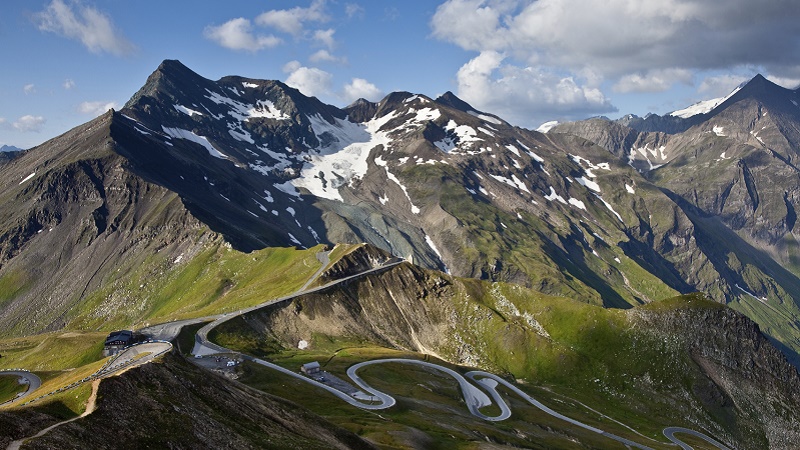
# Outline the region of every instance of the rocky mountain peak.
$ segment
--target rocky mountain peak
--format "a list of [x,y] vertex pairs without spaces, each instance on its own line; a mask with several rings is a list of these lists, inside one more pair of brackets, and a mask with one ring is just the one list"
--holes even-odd
[[794,99],[796,92],[778,85],[770,81],[759,73],[744,85],[743,85],[724,102],[708,114],[712,116],[732,105],[747,99],[753,99],[764,104],[774,104],[770,106],[776,106],[788,103],[789,99]]
[[475,111],[477,110],[458,97],[450,91],[447,91],[446,93],[438,97],[435,101],[438,103],[446,105],[464,112]]

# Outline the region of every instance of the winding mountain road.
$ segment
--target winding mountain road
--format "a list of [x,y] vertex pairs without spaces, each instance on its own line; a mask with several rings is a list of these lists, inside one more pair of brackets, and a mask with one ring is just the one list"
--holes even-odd
[[18,369],[20,370],[10,370],[0,371],[0,375],[7,376],[14,376],[18,378],[20,384],[26,384],[27,388],[24,392],[19,394],[15,397],[0,404],[0,407],[10,405],[23,399],[38,389],[41,385],[41,379],[36,375],[26,370]]
[[[508,419],[511,415],[510,407],[497,389],[500,384],[544,412],[552,416],[576,426],[617,441],[629,448],[638,448],[644,450],[653,450],[652,448],[594,427],[564,415],[548,407],[506,380],[494,374],[482,371],[472,371],[464,375],[444,366],[424,361],[398,358],[371,360],[355,364],[347,369],[347,375],[361,390],[350,395],[318,381],[270,362],[234,351],[208,341],[208,333],[222,323],[246,313],[292,300],[302,295],[322,291],[336,285],[393,267],[403,262],[400,258],[380,266],[315,288],[307,289],[310,284],[320,276],[328,262],[323,262],[322,268],[296,293],[232,313],[219,316],[199,330],[195,337],[195,344],[192,353],[197,357],[221,353],[230,353],[239,355],[244,359],[272,369],[327,391],[346,402],[361,409],[372,410],[388,409],[396,404],[394,397],[370,386],[356,373],[363,367],[379,364],[393,363],[417,365],[442,372],[453,378],[458,384],[465,402],[470,412],[477,417],[489,421],[500,421]],[[672,443],[684,449],[693,448],[673,435],[676,433],[690,434],[706,441],[722,450],[730,450],[725,445],[702,433],[679,427],[668,427],[662,432]],[[489,416],[481,412],[481,408],[495,404],[499,407],[501,413],[496,416]],[[467,378],[471,379],[475,384],[470,383]]]

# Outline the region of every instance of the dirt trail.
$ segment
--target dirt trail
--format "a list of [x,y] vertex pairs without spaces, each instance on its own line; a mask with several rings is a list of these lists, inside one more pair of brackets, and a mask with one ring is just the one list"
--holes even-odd
[[25,441],[41,437],[53,429],[62,425],[69,423],[87,416],[95,411],[98,388],[101,380],[95,380],[91,382],[92,390],[91,394],[87,402],[85,411],[80,415],[74,418],[54,424],[42,430],[33,436],[24,438],[11,442],[7,448],[7,450],[19,450]]

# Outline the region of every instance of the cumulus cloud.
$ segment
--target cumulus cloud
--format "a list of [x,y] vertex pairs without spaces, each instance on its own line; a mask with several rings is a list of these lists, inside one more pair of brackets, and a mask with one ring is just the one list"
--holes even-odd
[[52,0],[45,10],[35,14],[34,19],[39,29],[43,31],[52,32],[68,38],[80,41],[88,50],[94,53],[109,53],[119,56],[127,55],[134,51],[135,47],[116,29],[111,19],[106,15],[93,7],[84,5],[78,0],[73,0],[68,6],[63,0]]
[[313,35],[313,40],[331,50],[335,45],[335,41],[333,37],[335,30],[333,29],[328,29],[326,30],[316,30]]
[[258,35],[253,32],[250,20],[243,18],[236,18],[218,26],[207,26],[204,31],[204,36],[208,39],[213,41],[223,47],[235,50],[241,50],[253,52],[267,48],[275,47],[281,43],[281,39],[271,35]]
[[306,96],[313,96],[317,97],[330,94],[333,75],[318,68],[302,66],[298,61],[291,61],[284,66],[284,71],[289,74],[285,82],[289,86],[297,89]]
[[356,18],[364,18],[365,11],[363,7],[357,4],[351,3],[347,3],[345,6],[345,13],[349,19]]
[[616,109],[599,89],[580,84],[572,77],[532,67],[522,67],[504,63],[505,55],[495,51],[484,51],[460,68],[457,74],[458,96],[478,108],[496,113],[513,122],[529,126],[557,118],[577,119],[589,114],[614,112]]
[[23,91],[25,95],[28,95],[36,93],[36,89],[34,84],[27,84],[23,86]]
[[331,54],[328,50],[322,49],[312,54],[309,58],[310,61],[315,63],[324,62],[345,63],[347,59],[340,57]]
[[65,80],[62,85],[65,90],[69,90],[75,87],[76,85],[76,83],[71,79],[65,79]]
[[81,103],[78,107],[78,112],[96,117],[101,115],[110,109],[117,108],[116,102],[88,101]]
[[[800,7],[787,0],[764,0],[754,8],[749,0],[729,0],[721,3],[702,0],[664,0],[656,2],[633,2],[625,0],[449,0],[439,6],[431,20],[432,36],[468,50],[480,52],[491,51],[502,52],[526,65],[554,68],[576,74],[590,71],[619,84],[620,90],[661,89],[661,84],[654,77],[646,78],[648,71],[727,69],[746,66],[759,66],[778,76],[788,76],[788,72],[799,73],[797,62],[800,58]],[[684,82],[679,78],[671,82]]]
[[350,103],[360,98],[363,98],[372,101],[380,100],[384,95],[383,91],[373,84],[362,78],[353,78],[350,83],[345,84],[342,97],[345,102]]
[[12,125],[15,130],[22,132],[40,132],[42,128],[46,121],[46,119],[41,116],[25,115],[16,120]]
[[309,7],[305,8],[301,7],[296,7],[289,9],[267,11],[256,17],[255,21],[258,25],[273,28],[282,32],[298,36],[302,34],[305,30],[304,24],[307,22],[327,22],[329,18],[324,9],[325,4],[325,0],[314,0]]

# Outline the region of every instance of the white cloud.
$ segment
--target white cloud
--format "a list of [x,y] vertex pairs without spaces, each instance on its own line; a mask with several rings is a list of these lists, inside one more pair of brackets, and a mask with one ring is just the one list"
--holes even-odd
[[512,5],[489,2],[482,0],[450,0],[439,6],[431,21],[433,36],[445,41],[451,42],[466,50],[484,51],[491,50],[501,50],[507,46],[506,30],[501,26],[501,16],[510,12]]
[[364,79],[360,78],[353,78],[351,82],[345,85],[342,96],[346,103],[351,103],[359,98],[363,98],[372,101],[380,100],[384,96],[383,92],[378,87]]
[[614,91],[622,93],[639,92],[662,92],[667,90],[676,83],[691,84],[693,80],[693,75],[691,71],[684,69],[665,69],[661,70],[653,70],[642,73],[635,73],[622,76],[617,83],[613,86]]
[[26,115],[21,117],[16,121],[12,124],[13,128],[21,132],[40,132],[46,120],[45,118],[41,116]]
[[266,11],[255,18],[255,23],[261,26],[274,28],[282,32],[298,36],[305,32],[304,25],[305,22],[325,22],[329,20],[328,15],[324,12],[325,0],[314,0],[308,8],[296,7],[290,9]]
[[749,81],[753,77],[749,76],[729,74],[723,74],[725,75],[712,76],[706,77],[700,84],[697,91],[707,96],[716,98],[726,96],[742,83]]
[[335,30],[333,29],[328,29],[326,30],[316,30],[313,35],[313,40],[331,50],[335,45],[335,41],[333,37]]
[[507,58],[502,54],[494,51],[485,51],[461,67],[457,74],[458,96],[480,109],[493,112],[513,122],[528,126],[557,118],[577,119],[587,114],[596,114],[617,111],[599,89],[577,83],[573,77],[561,75],[541,68],[531,67],[520,67],[502,62]]
[[288,85],[297,89],[306,96],[313,96],[317,97],[330,94],[331,90],[331,85],[333,76],[329,73],[317,68],[301,66],[298,61],[293,61],[284,65],[284,72],[290,72],[285,82]]
[[96,117],[101,115],[110,109],[117,108],[116,102],[88,101],[81,103],[78,107],[78,112]]
[[135,48],[115,27],[110,18],[105,14],[90,6],[85,6],[78,0],[74,0],[68,5],[61,0],[52,0],[45,10],[34,15],[34,19],[40,30],[51,32],[79,41],[89,50],[94,53],[101,53],[105,52],[120,56],[132,53]]
[[36,89],[34,84],[27,84],[23,86],[23,91],[25,95],[28,95],[36,93]]
[[322,49],[316,52],[309,57],[310,61],[315,63],[324,62],[345,63],[346,59],[342,57],[337,57],[329,52],[328,50]]
[[252,24],[248,19],[242,18],[235,18],[219,26],[207,26],[204,31],[204,36],[220,45],[220,46],[234,50],[243,50],[253,52],[267,48],[272,48],[282,43],[281,39],[271,35],[257,35],[252,32]]
[[302,65],[299,61],[295,60],[287,62],[283,67],[282,70],[286,73],[290,73],[295,71],[299,69]]
[[345,4],[345,12],[348,18],[363,18],[365,13],[365,9],[361,6],[357,4],[351,3]]
[[634,2],[627,0],[448,0],[439,6],[430,23],[434,37],[475,52],[498,51],[526,65],[546,66],[555,71],[581,74],[590,71],[613,83],[621,82],[621,89],[662,89],[654,79],[636,81],[634,75],[660,70],[703,70],[728,69],[750,65],[764,67],[768,73],[797,78],[800,71],[796,61],[800,60],[800,8],[787,0],[763,0],[755,9],[749,0],[708,1],[704,0],[664,0],[649,2]]
[[768,80],[783,87],[791,89],[797,89],[800,85],[800,79],[792,77],[780,77],[771,75],[766,77]]
[[65,80],[62,85],[64,89],[69,90],[75,87],[76,85],[76,83],[71,79],[65,79]]

